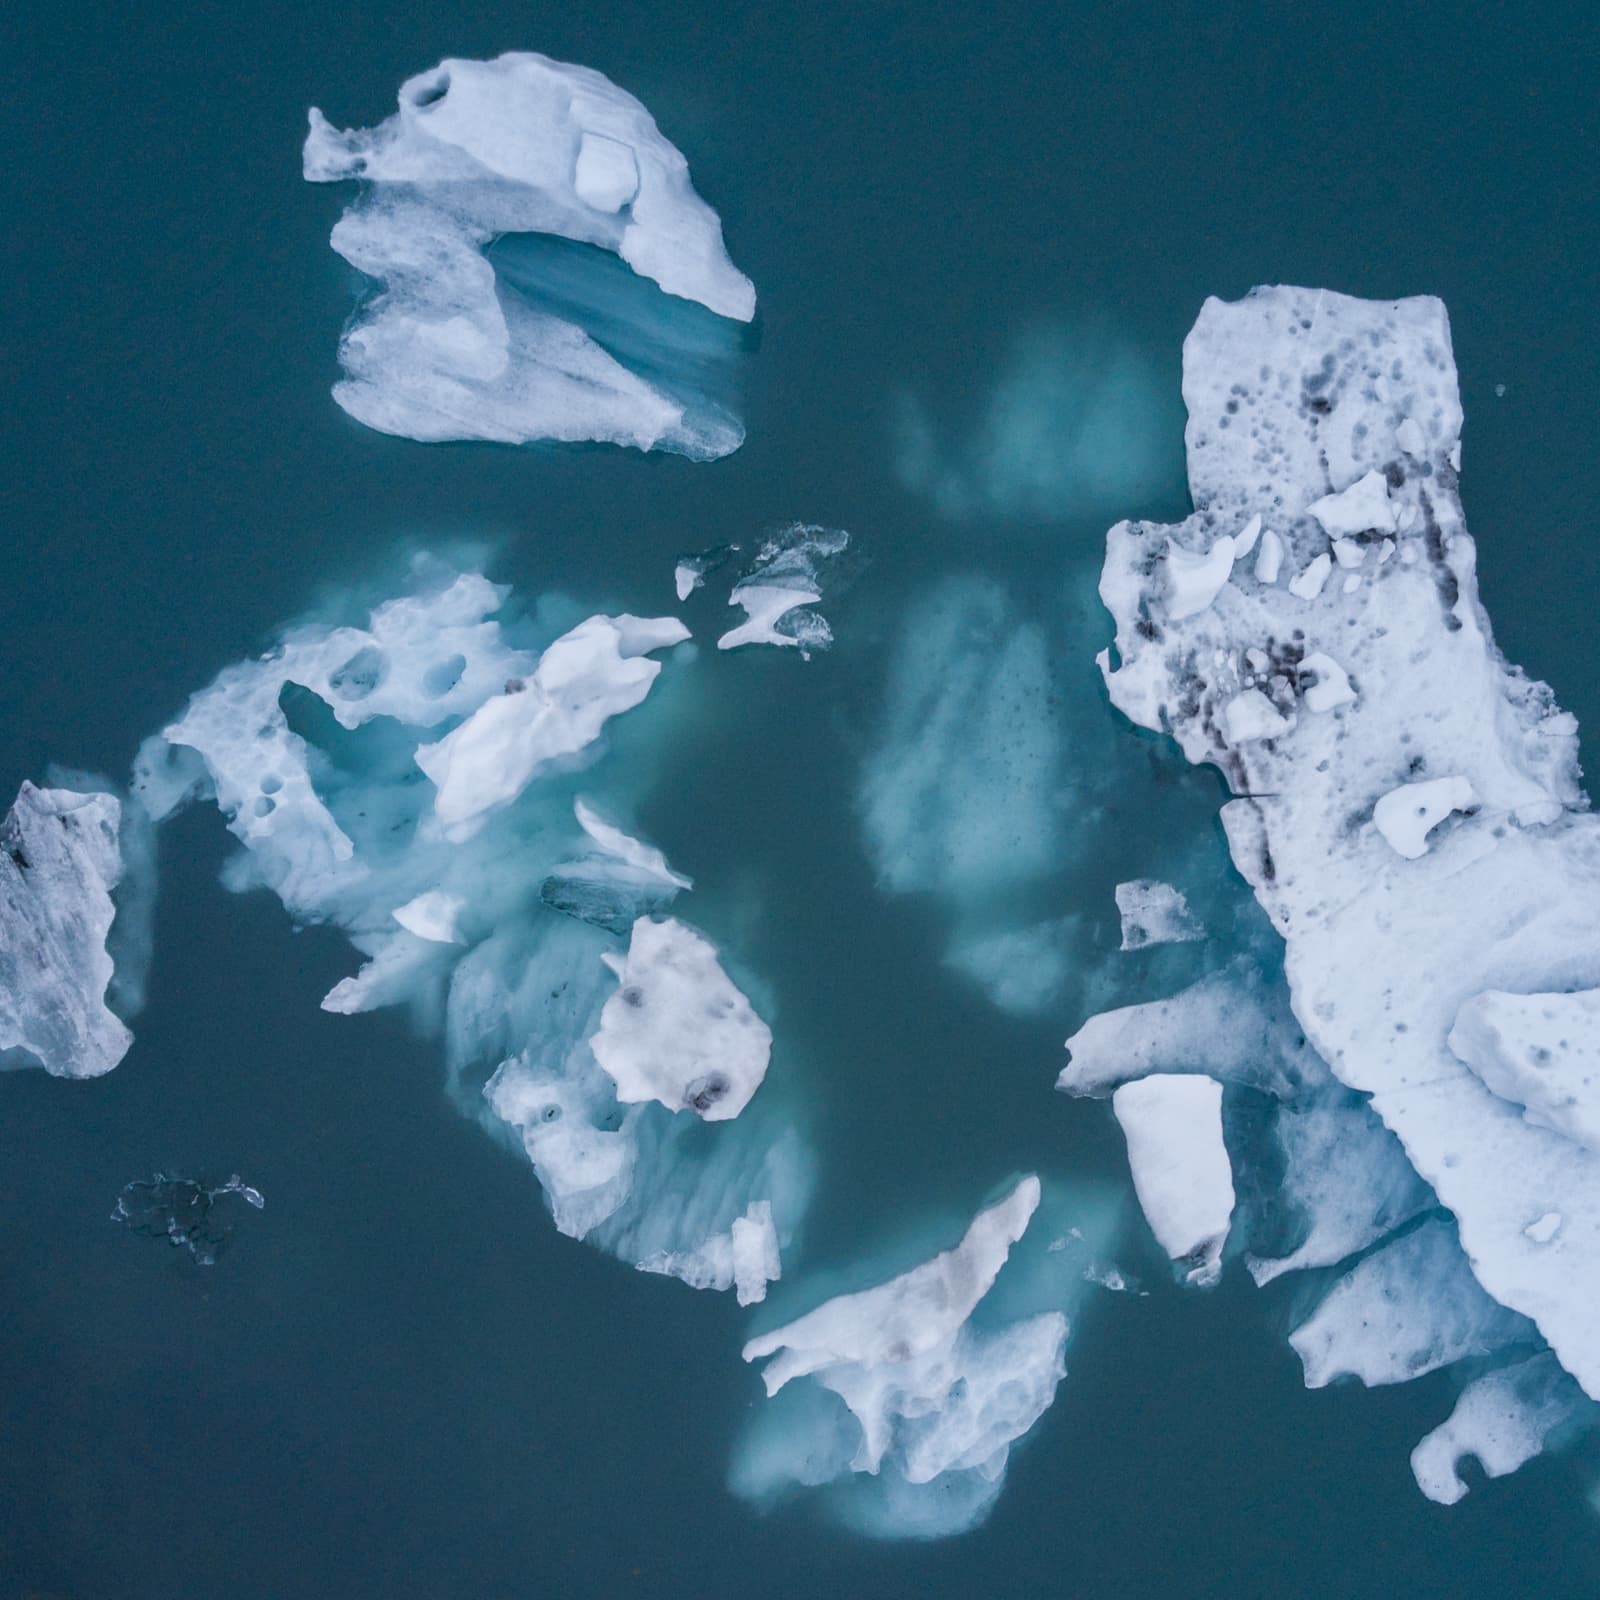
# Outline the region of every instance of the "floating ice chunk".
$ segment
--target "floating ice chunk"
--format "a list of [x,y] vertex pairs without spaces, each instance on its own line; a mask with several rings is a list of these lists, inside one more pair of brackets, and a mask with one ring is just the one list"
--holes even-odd
[[1252,688],[1239,692],[1224,707],[1223,714],[1229,740],[1234,745],[1249,741],[1275,738],[1291,730],[1295,724],[1295,719],[1280,712],[1262,691]]
[[1187,1265],[1186,1282],[1203,1287],[1217,1282],[1235,1199],[1230,1161],[1223,1140],[1221,1109],[1222,1085],[1200,1074],[1155,1074],[1120,1086],[1112,1096],[1112,1107],[1125,1136],[1135,1190],[1153,1233],[1170,1258]]
[[726,564],[739,547],[730,545],[721,545],[700,553],[680,556],[674,565],[674,582],[677,599],[682,602],[693,592],[703,586],[708,576]]
[[1182,892],[1167,883],[1150,879],[1138,879],[1116,885],[1114,893],[1121,923],[1121,951],[1131,951],[1155,944],[1195,941],[1204,937],[1204,931],[1192,913]]
[[747,620],[718,639],[718,649],[727,650],[750,644],[798,646],[805,657],[814,649],[827,649],[832,643],[832,630],[824,617],[803,609],[821,599],[820,576],[826,564],[843,553],[849,544],[848,532],[795,522],[766,539],[730,594],[729,604],[744,608]]
[[728,1233],[715,1235],[693,1252],[656,1252],[637,1263],[640,1270],[676,1277],[692,1287],[723,1292],[732,1287],[741,1306],[757,1303],[765,1299],[768,1284],[781,1276],[780,1254],[770,1201],[753,1201],[744,1215],[735,1218]]
[[1302,1360],[1307,1388],[1322,1387],[1341,1375],[1353,1375],[1368,1387],[1405,1382],[1468,1356],[1482,1356],[1538,1336],[1530,1321],[1493,1301],[1478,1284],[1448,1222],[1435,1217],[1375,1252],[1338,1280],[1310,1317],[1291,1333],[1290,1342]]
[[1200,1072],[1225,1082],[1282,1095],[1309,1083],[1327,1082],[1327,1070],[1309,1049],[1283,995],[1246,969],[1235,968],[1211,975],[1168,999],[1119,1008],[1090,1017],[1066,1042],[1070,1061],[1057,1078],[1057,1089],[1075,1095],[1105,1096],[1121,1084],[1154,1073]]
[[1204,552],[1191,551],[1173,542],[1169,542],[1165,562],[1167,578],[1167,615],[1174,620],[1181,620],[1208,609],[1229,579],[1237,551],[1235,541],[1230,535],[1219,535]]
[[[1067,1319],[1057,1311],[1030,1317],[987,1333],[969,1327],[968,1318],[990,1289],[1039,1202],[1039,1180],[1030,1176],[973,1220],[960,1244],[881,1286],[830,1299],[798,1320],[749,1341],[742,1352],[748,1362],[770,1357],[761,1377],[770,1398],[795,1379],[807,1377],[841,1397],[857,1428],[832,1459],[813,1459],[797,1473],[805,1481],[824,1481],[846,1473],[882,1475],[886,1487],[931,1485],[941,1491],[924,1504],[923,1516],[947,1496],[975,1496],[959,1515],[915,1531],[947,1532],[971,1525],[993,1499],[1011,1447],[1049,1407],[1063,1372]],[[918,1498],[911,1494],[897,1516],[871,1531],[903,1531]]]
[[1318,651],[1306,656],[1300,663],[1301,673],[1312,673],[1315,681],[1305,688],[1304,697],[1307,708],[1315,714],[1324,713],[1355,701],[1356,694],[1343,667],[1326,653]]
[[1464,776],[1456,776],[1405,784],[1382,795],[1374,804],[1373,821],[1380,834],[1397,853],[1408,859],[1421,858],[1429,848],[1428,833],[1453,812],[1469,810],[1478,803],[1472,784]]
[[1296,576],[1290,579],[1287,586],[1290,593],[1302,600],[1308,601],[1316,599],[1320,595],[1330,573],[1332,565],[1331,553],[1324,552],[1317,556]]
[[1233,554],[1235,562],[1244,559],[1255,548],[1262,531],[1262,519],[1260,513],[1251,516],[1239,533],[1233,537]]
[[1551,1436],[1593,1410],[1593,1405],[1550,1353],[1544,1352],[1527,1360],[1481,1375],[1464,1388],[1449,1418],[1424,1437],[1411,1454],[1411,1466],[1420,1490],[1431,1500],[1444,1505],[1455,1504],[1468,1493],[1468,1486],[1456,1468],[1463,1456],[1474,1456],[1490,1479],[1510,1474],[1542,1452]]
[[1316,518],[1332,540],[1374,530],[1387,533],[1395,530],[1395,510],[1389,498],[1388,484],[1383,472],[1372,468],[1343,491],[1324,496],[1307,507],[1308,514]]
[[1360,567],[1365,559],[1367,547],[1356,539],[1348,537],[1341,537],[1334,540],[1332,553],[1339,567],[1348,571]]
[[119,839],[121,803],[110,794],[39,788],[25,780],[11,808],[0,822],[0,1064],[38,1063],[55,1077],[99,1076],[115,1067],[133,1042],[130,1030],[105,1004],[114,964],[105,944],[116,912],[110,896],[124,874]]
[[691,593],[702,585],[704,581],[703,574],[692,565],[681,561],[674,567],[674,581],[676,597],[680,603],[688,598]]
[[1257,580],[1264,585],[1275,585],[1280,574],[1284,553],[1284,545],[1281,536],[1269,528],[1262,535],[1254,569]]
[[692,880],[672,869],[661,851],[634,838],[600,818],[580,796],[575,802],[574,809],[577,820],[584,831],[604,852],[642,876],[682,890],[692,890]]
[[1426,453],[1426,441],[1421,427],[1414,418],[1407,416],[1398,425],[1395,432],[1396,446],[1407,455],[1417,460],[1423,459]]
[[730,596],[729,604],[743,607],[747,614],[746,621],[722,635],[717,642],[718,650],[728,650],[751,644],[769,644],[781,646],[797,646],[802,641],[797,637],[779,632],[774,626],[779,620],[799,607],[814,603],[821,598],[820,591],[804,588],[793,588],[762,584],[740,584]]
[[754,290],[726,256],[718,219],[691,188],[686,163],[639,102],[594,71],[515,52],[487,62],[449,60],[401,85],[398,113],[374,129],[339,132],[313,109],[304,152],[304,175],[313,182],[359,180],[368,186],[333,230],[332,244],[352,265],[387,284],[346,332],[340,351],[347,378],[334,389],[340,405],[371,427],[422,439],[596,438],[708,457],[737,447],[742,430],[696,425],[681,403],[620,363],[578,325],[497,291],[495,270],[482,251],[498,235],[548,234],[613,251],[639,275],[719,315],[747,322],[754,313]]
[[435,813],[447,837],[458,842],[476,834],[488,812],[512,802],[545,766],[576,754],[594,741],[609,718],[642,702],[662,668],[646,654],[689,638],[688,630],[675,618],[644,619],[623,615],[591,617],[548,646],[528,680],[514,680],[440,741],[417,748],[416,763],[436,785]]
[[711,942],[677,920],[640,918],[634,925],[626,958],[604,957],[619,979],[619,988],[602,1010],[599,1031],[590,1041],[596,1061],[615,1082],[618,1099],[624,1103],[657,1100],[671,1111],[690,1110],[709,1122],[737,1117],[763,1080],[770,1058],[772,1033],[723,970]]
[[424,891],[390,913],[398,924],[421,939],[443,943],[458,944],[463,942],[459,929],[459,918],[467,903],[462,897],[440,890]]
[[1600,988],[1570,993],[1514,994],[1493,990],[1478,994],[1461,1005],[1448,1038],[1449,1047],[1496,1095],[1522,1108],[1526,1121],[1555,1131],[1600,1154]]
[[259,1210],[264,1208],[264,1196],[236,1174],[217,1187],[170,1173],[158,1172],[149,1179],[132,1181],[122,1189],[110,1218],[143,1235],[165,1240],[171,1247],[185,1249],[198,1266],[212,1266],[233,1235],[237,1206],[229,1207],[229,1197],[236,1196],[248,1207]]
[[[1006,1197],[976,1215],[959,1244],[884,1284],[829,1300],[798,1319],[747,1341],[742,1354],[747,1363],[771,1357],[761,1375],[768,1396],[776,1395],[789,1381],[842,1366],[870,1370],[901,1366],[938,1348],[956,1334],[991,1287],[1039,1205],[1040,1181],[1030,1174],[1019,1181]],[[882,1434],[863,1417],[863,1452],[873,1471],[882,1454]]]

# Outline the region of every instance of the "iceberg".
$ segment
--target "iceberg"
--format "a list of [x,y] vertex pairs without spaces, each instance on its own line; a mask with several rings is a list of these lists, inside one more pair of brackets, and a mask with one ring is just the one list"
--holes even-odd
[[1153,1074],[1118,1087],[1112,1095],[1112,1108],[1125,1136],[1135,1190],[1150,1228],[1170,1258],[1185,1265],[1185,1283],[1204,1288],[1217,1282],[1235,1200],[1231,1166],[1223,1137],[1222,1084],[1202,1074]]
[[[833,644],[832,630],[826,619],[809,608],[822,598],[821,580],[824,569],[842,555],[850,543],[847,531],[796,522],[768,537],[732,588],[728,603],[746,611],[746,621],[723,634],[717,641],[718,650],[730,650],[755,643],[798,648],[804,658]],[[683,588],[685,567],[679,564],[677,586]],[[691,588],[698,584],[705,567],[696,570]]]
[[770,1492],[773,1479],[868,1489],[844,1514],[867,1531],[882,1535],[934,1536],[960,1531],[981,1519],[999,1491],[1010,1449],[1048,1409],[1063,1374],[1067,1319],[1052,1310],[980,1331],[972,1320],[1040,1203],[1039,1181],[1030,1175],[974,1218],[959,1244],[883,1284],[827,1300],[800,1318],[749,1340],[743,1350],[745,1361],[766,1361],[761,1377],[769,1399],[803,1378],[842,1401],[849,1424],[825,1407],[802,1403],[784,1413],[782,1440],[768,1460],[758,1441],[741,1464],[740,1485],[748,1493]]
[[[1600,1165],[1571,1122],[1550,1126],[1560,1074],[1523,1073],[1473,1025],[1495,1005],[1476,996],[1574,995],[1599,985],[1600,834],[1578,782],[1575,721],[1497,652],[1476,590],[1474,547],[1458,503],[1460,407],[1445,308],[1432,298],[1369,303],[1322,291],[1273,287],[1231,305],[1209,300],[1184,348],[1192,516],[1181,529],[1126,521],[1109,531],[1100,593],[1116,624],[1115,646],[1099,659],[1114,704],[1138,725],[1174,738],[1190,761],[1215,764],[1235,794],[1221,812],[1232,858],[1282,938],[1293,1013],[1334,1078],[1365,1099],[1454,1222],[1427,1220],[1363,1257],[1294,1336],[1312,1383],[1346,1371],[1383,1383],[1464,1358],[1544,1342],[1588,1395],[1600,1394]],[[1176,617],[1159,568],[1174,539],[1198,549],[1256,514],[1273,522],[1294,580],[1283,589],[1240,562],[1205,609]],[[1354,1211],[1314,1247],[1316,1258],[1364,1237],[1368,1227]],[[1253,692],[1277,718],[1236,721],[1229,708]],[[1415,1204],[1389,1179],[1385,1221]]]
[[695,194],[684,158],[635,98],[590,69],[516,51],[488,61],[448,59],[402,84],[396,113],[374,128],[339,131],[312,108],[302,162],[307,181],[359,181],[366,187],[333,229],[332,247],[385,289],[365,303],[341,340],[337,403],[370,428],[421,440],[598,440],[710,459],[738,447],[743,430],[731,416],[673,393],[638,356],[639,332],[574,304],[597,273],[567,256],[541,260],[532,294],[500,280],[485,248],[502,235],[545,235],[610,254],[685,306],[675,319],[670,304],[654,315],[648,334],[654,344],[682,342],[691,357],[706,337],[693,313],[747,323],[754,314],[755,290],[727,256],[717,215]]
[[749,1102],[766,1075],[773,1035],[720,965],[715,947],[699,933],[674,919],[641,917],[634,923],[626,955],[607,953],[602,957],[620,984],[601,1012],[599,1030],[589,1042],[596,1061],[612,1079],[622,1104],[656,1100],[670,1111],[687,1110],[710,1122],[735,1118]]
[[24,780],[13,805],[0,822],[0,1067],[37,1063],[54,1076],[80,1078],[100,1075],[116,1067],[133,1041],[130,1029],[105,1003],[115,964],[106,944],[116,912],[111,895],[124,874],[119,838],[123,807],[114,795],[38,787]]

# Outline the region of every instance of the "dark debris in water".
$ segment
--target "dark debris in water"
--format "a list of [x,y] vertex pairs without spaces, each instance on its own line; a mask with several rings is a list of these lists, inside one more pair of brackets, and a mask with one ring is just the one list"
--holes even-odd
[[235,1174],[220,1186],[159,1171],[149,1179],[130,1181],[119,1196],[110,1218],[147,1237],[163,1238],[174,1248],[186,1248],[198,1266],[211,1266],[226,1246],[246,1206],[259,1210],[265,1205],[262,1194]]

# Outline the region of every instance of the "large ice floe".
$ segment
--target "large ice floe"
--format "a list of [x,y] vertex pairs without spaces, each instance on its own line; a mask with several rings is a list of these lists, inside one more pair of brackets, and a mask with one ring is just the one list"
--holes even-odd
[[[1513,1469],[1552,1435],[1588,1422],[1600,1389],[1600,1162],[1592,1123],[1593,992],[1600,983],[1600,830],[1579,787],[1575,720],[1494,648],[1457,492],[1462,417],[1445,311],[1436,299],[1366,302],[1322,291],[1280,288],[1206,305],[1184,349],[1192,517],[1175,526],[1123,522],[1110,531],[1100,593],[1116,622],[1115,649],[1100,659],[1113,702],[1137,724],[1174,737],[1190,760],[1218,766],[1236,795],[1221,811],[1232,857],[1280,935],[1293,1019],[1273,1021],[1250,1063],[1217,1063],[1216,1026],[1263,1013],[1244,983],[1220,976],[1209,989],[1162,1002],[1160,1044],[1120,1072],[1213,1071],[1237,1094],[1268,1093],[1282,1189],[1254,1204],[1246,1232],[1258,1278],[1292,1266],[1345,1269],[1293,1337],[1312,1385],[1343,1372],[1383,1384],[1450,1364],[1466,1385],[1455,1415],[1419,1448],[1413,1464],[1425,1493],[1449,1501],[1464,1493],[1453,1460],[1474,1452],[1491,1475]],[[1063,1087],[1102,1094],[1118,1080],[1103,1021],[1075,1035]],[[1252,1142],[1242,1120],[1229,1135],[1242,1151]],[[1117,1031],[1137,1035],[1137,1015],[1124,1013]]]
[[114,794],[23,783],[12,807],[0,821],[0,1067],[39,1065],[55,1076],[80,1078],[101,1075],[119,1064],[133,1040],[125,1018],[137,1009],[137,994],[128,994],[119,1014],[113,1009],[115,960],[107,942],[118,910],[111,895],[124,878],[123,805]]
[[224,873],[230,888],[270,888],[296,922],[339,926],[366,959],[325,996],[324,1009],[345,1015],[401,1003],[445,1041],[448,1072],[462,1102],[531,1162],[561,1231],[591,1240],[643,1269],[760,1299],[803,1208],[810,1179],[805,1145],[791,1118],[753,1101],[768,1066],[772,1036],[706,936],[664,912],[691,886],[658,849],[626,830],[604,756],[608,721],[638,711],[663,669],[659,655],[688,637],[675,617],[573,616],[561,605],[520,612],[507,589],[427,558],[414,564],[400,593],[372,607],[364,626],[311,622],[290,630],[266,656],[227,668],[139,753],[134,789],[158,818],[197,798],[214,799],[243,848]]
[[380,431],[421,440],[597,440],[712,459],[738,448],[744,429],[719,396],[744,323],[754,316],[755,290],[727,256],[718,217],[693,190],[684,156],[662,135],[644,105],[596,71],[529,53],[510,53],[488,61],[450,59],[402,84],[396,113],[373,128],[339,131],[313,108],[303,157],[304,177],[315,182],[359,181],[365,187],[332,230],[332,246],[353,266],[385,286],[364,303],[341,339],[337,402],[356,419]]

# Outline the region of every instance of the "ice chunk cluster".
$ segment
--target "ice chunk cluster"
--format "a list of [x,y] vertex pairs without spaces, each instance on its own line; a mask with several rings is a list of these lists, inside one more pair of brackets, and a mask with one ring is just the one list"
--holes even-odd
[[139,756],[135,789],[158,816],[196,797],[215,799],[244,849],[225,873],[231,888],[269,887],[295,920],[341,927],[366,960],[326,995],[324,1009],[346,1014],[402,1003],[444,1036],[450,1077],[463,1103],[530,1159],[558,1226],[646,1268],[757,1299],[779,1271],[779,1249],[803,1210],[810,1169],[803,1141],[783,1117],[750,1104],[767,1068],[772,1037],[704,935],[661,912],[691,886],[658,849],[619,826],[603,760],[605,724],[643,704],[662,669],[657,654],[688,636],[677,619],[594,615],[563,628],[548,608],[524,616],[482,575],[419,561],[402,593],[373,607],[365,627],[311,623],[290,630],[268,655],[227,668]]
[[127,1025],[106,1003],[115,963],[105,944],[115,915],[112,893],[124,874],[119,839],[121,804],[113,794],[42,789],[25,780],[13,805],[0,822],[0,1066],[36,1064],[59,1077],[93,1077],[115,1068],[133,1041]]
[[[754,315],[755,291],[727,256],[717,215],[694,192],[683,155],[663,137],[644,105],[597,72],[530,53],[510,53],[488,61],[450,59],[402,84],[396,113],[374,128],[339,131],[313,108],[303,156],[304,177],[315,182],[359,181],[367,186],[332,230],[333,248],[385,288],[365,303],[341,340],[336,401],[357,420],[381,431],[422,440],[599,440],[711,459],[738,447],[744,432],[734,417],[660,380],[654,363],[629,356],[637,346],[685,345],[684,369],[693,371],[700,332],[695,309],[744,323]],[[677,301],[651,309],[648,329],[616,327],[626,293],[610,293],[603,316],[552,281],[548,262],[532,295],[500,282],[484,247],[502,235],[548,235],[612,254]],[[580,269],[576,277],[604,287],[604,274]]]
[[[803,657],[833,644],[832,628],[821,614],[811,609],[822,597],[822,575],[848,548],[850,535],[846,531],[795,522],[767,537],[733,586],[728,602],[745,610],[746,620],[718,638],[718,649],[729,650],[752,644],[798,647]],[[686,580],[691,589],[703,580],[704,566],[688,569],[681,561],[675,573],[681,599]]]
[[[1342,1371],[1385,1383],[1446,1363],[1504,1362],[1543,1340],[1583,1392],[1600,1396],[1600,1176],[1583,1109],[1593,1024],[1582,994],[1600,985],[1600,832],[1578,785],[1575,721],[1497,652],[1476,590],[1474,550],[1456,493],[1461,414],[1446,316],[1435,299],[1365,302],[1317,290],[1259,289],[1236,305],[1209,300],[1184,348],[1192,516],[1177,528],[1125,522],[1110,530],[1100,592],[1116,623],[1115,649],[1100,658],[1113,702],[1139,725],[1173,736],[1191,761],[1216,764],[1237,796],[1222,809],[1231,855],[1282,938],[1293,1012],[1328,1072],[1321,1088],[1302,1062],[1280,1118],[1290,1191],[1315,1214],[1290,1258],[1309,1266],[1343,1249],[1367,1250],[1295,1336],[1312,1383]],[[1235,559],[1203,607],[1164,576],[1172,549],[1208,553],[1226,539]],[[1478,1434],[1485,1401],[1465,1400],[1461,1429],[1423,1457],[1424,1488],[1451,1490],[1441,1451]],[[1364,1132],[1360,1158],[1324,1123],[1376,1115],[1399,1143]],[[1454,1216],[1462,1255],[1445,1220],[1402,1226],[1433,1197]],[[1521,1441],[1544,1437],[1540,1401],[1523,1396]],[[1237,560],[1236,542],[1254,530],[1255,562]],[[1401,1147],[1417,1188],[1398,1171]],[[1494,1405],[1522,1391],[1502,1383]]]

